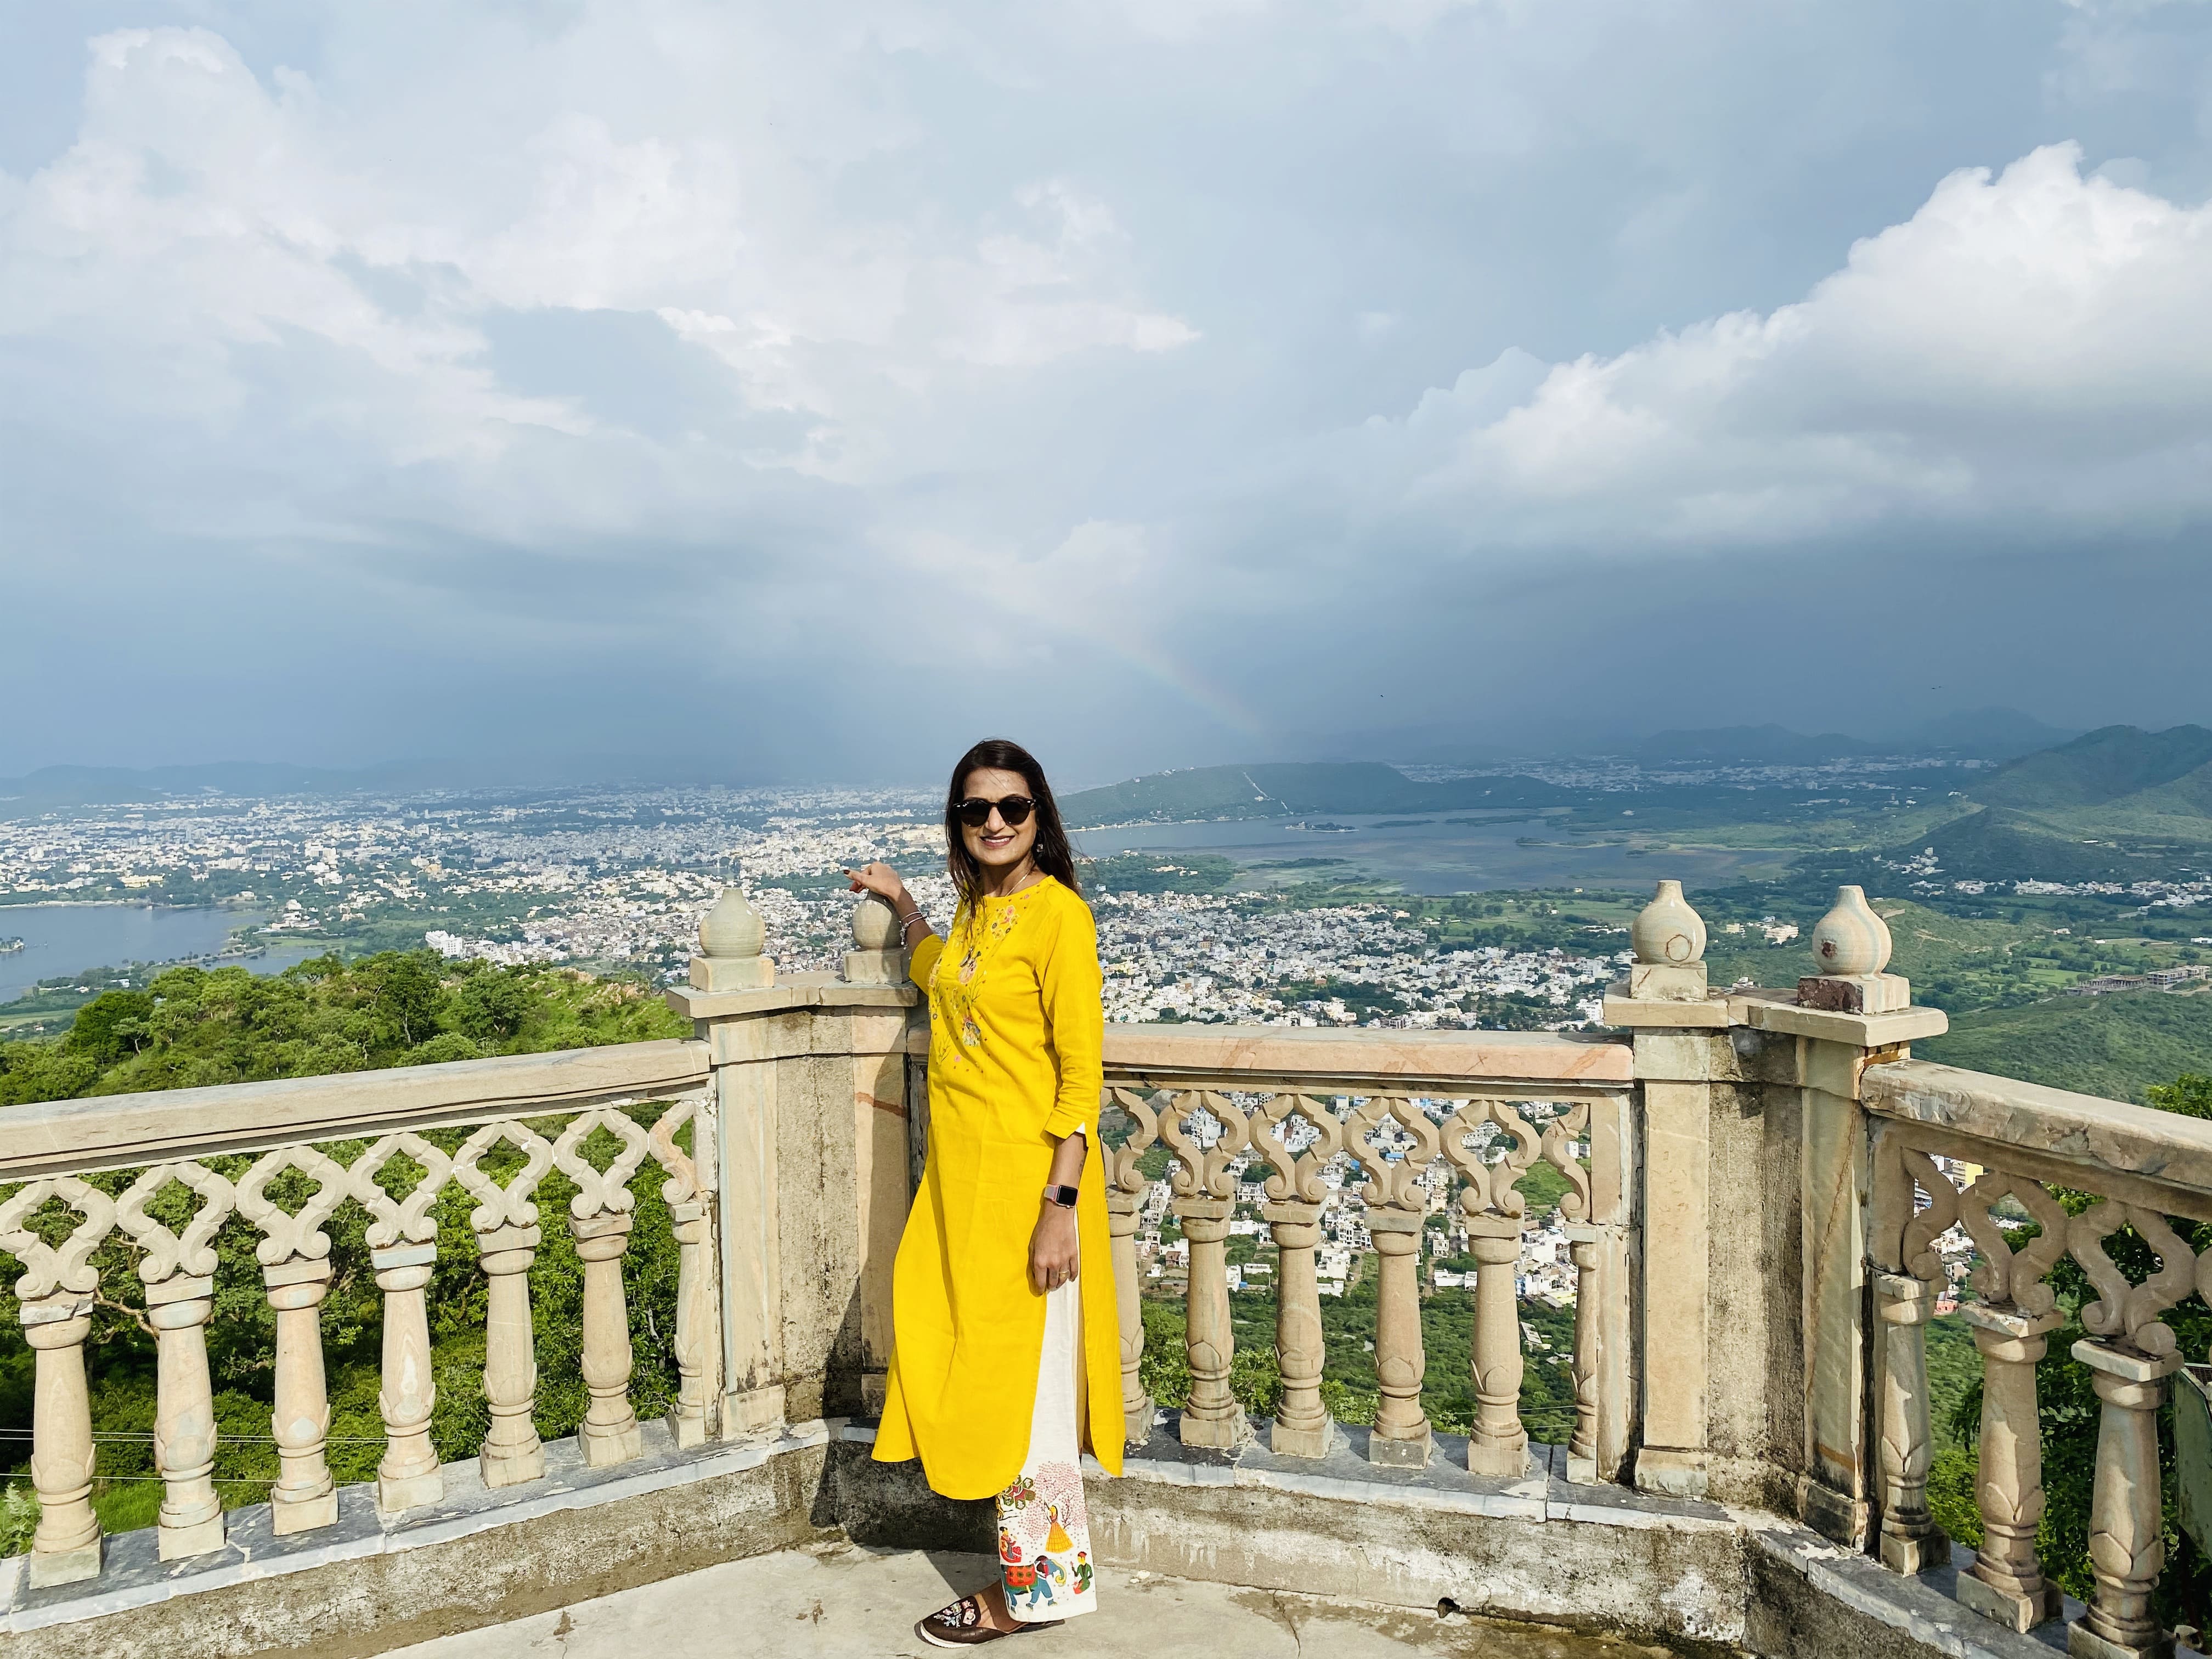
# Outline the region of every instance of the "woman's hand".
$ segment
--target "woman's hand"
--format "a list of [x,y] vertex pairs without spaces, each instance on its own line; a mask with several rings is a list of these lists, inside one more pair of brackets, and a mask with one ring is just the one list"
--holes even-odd
[[1047,1292],[1074,1281],[1079,1274],[1079,1244],[1076,1211],[1046,1200],[1030,1241],[1030,1269],[1032,1284],[1040,1292]]
[[845,869],[842,872],[849,877],[852,892],[870,891],[884,898],[902,915],[915,908],[897,872],[886,863],[872,862],[858,870]]

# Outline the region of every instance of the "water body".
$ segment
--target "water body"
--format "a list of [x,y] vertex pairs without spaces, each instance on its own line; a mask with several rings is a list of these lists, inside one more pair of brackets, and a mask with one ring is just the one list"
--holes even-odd
[[1081,831],[1073,836],[1082,852],[1095,857],[1129,852],[1201,851],[1249,866],[1313,858],[1341,859],[1357,871],[1395,882],[1413,894],[1437,895],[1490,890],[1578,886],[1636,891],[1663,876],[1707,887],[1778,872],[1790,855],[1761,850],[1668,849],[1644,853],[1619,843],[1592,842],[1567,832],[1551,815],[1508,811],[1493,814],[1440,813],[1422,821],[1395,815],[1312,814],[1304,817],[1141,825]]
[[[21,937],[26,948],[0,955],[0,1002],[27,995],[38,981],[133,962],[164,962],[211,954],[225,946],[234,928],[264,924],[269,918],[267,911],[226,907],[164,907],[123,904],[57,903],[0,907],[0,939]],[[274,973],[328,947],[288,943],[240,963],[254,973]]]

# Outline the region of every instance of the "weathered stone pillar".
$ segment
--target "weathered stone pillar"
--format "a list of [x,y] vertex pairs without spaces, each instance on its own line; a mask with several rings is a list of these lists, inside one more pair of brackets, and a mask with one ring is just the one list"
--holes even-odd
[[263,1267],[266,1294],[276,1317],[272,1432],[280,1457],[280,1477],[270,1493],[273,1531],[281,1536],[336,1523],[338,1499],[325,1455],[330,1416],[319,1310],[328,1292],[333,1264],[326,1258],[299,1258]]
[[635,1218],[629,1212],[609,1212],[587,1219],[570,1219],[583,1269],[580,1368],[591,1396],[586,1415],[577,1431],[586,1467],[608,1467],[635,1458],[642,1452],[641,1430],[628,1397],[634,1360],[621,1267]]
[[1516,1295],[1516,1278],[1522,1248],[1521,1223],[1516,1217],[1469,1216],[1465,1223],[1478,1265],[1472,1349],[1472,1373],[1479,1404],[1468,1450],[1468,1468],[1475,1474],[1517,1478],[1528,1474],[1528,1439],[1517,1410],[1524,1368]]
[[1242,1445],[1249,1435],[1244,1414],[1231,1392],[1230,1380],[1234,1346],[1226,1285],[1225,1241],[1234,1200],[1198,1195],[1175,1199],[1171,1205],[1191,1249],[1187,1293],[1187,1343],[1192,1380],[1190,1397],[1181,1415],[1181,1438],[1183,1444],[1228,1449]]
[[1805,1389],[1805,1474],[1799,1478],[1798,1504],[1805,1523],[1834,1540],[1865,1548],[1869,1543],[1875,1492],[1865,1451],[1872,1440],[1866,1417],[1869,1261],[1876,1271],[1902,1273],[1899,1236],[1911,1212],[1873,1221],[1873,1167],[1869,1118],[1861,1103],[1863,1074],[1869,1065],[1909,1058],[1909,1042],[1947,1030],[1948,1018],[1938,1010],[1911,1006],[1909,984],[1881,971],[1888,957],[1887,929],[1862,899],[1854,906],[1839,896],[1838,906],[1813,930],[1818,975],[1802,979],[1794,1002],[1762,992],[1735,1000],[1742,1024],[1797,1037],[1796,1073],[1802,1088],[1800,1188]]
[[[1420,1403],[1425,1358],[1419,1304],[1419,1255],[1424,1218],[1420,1213],[1370,1207],[1365,1219],[1379,1261],[1375,1356],[1379,1398],[1376,1421],[1369,1440],[1370,1462],[1400,1467],[1425,1468],[1433,1443],[1431,1426]],[[1478,1378],[1480,1373],[1480,1322],[1478,1316],[1476,1346]]]
[[1926,1488],[1932,1453],[1924,1330],[1932,1313],[1933,1299],[1929,1285],[1908,1274],[1878,1273],[1875,1293],[1885,1350],[1879,1431],[1883,1493],[1881,1547],[1882,1559],[1893,1571],[1910,1575],[1949,1563],[1949,1542],[1929,1514]]
[[88,1498],[95,1465],[82,1347],[90,1328],[91,1293],[65,1289],[19,1304],[25,1340],[35,1352],[31,1479],[41,1506],[27,1571],[31,1586],[44,1589],[96,1577],[101,1567],[102,1534]]
[[702,926],[702,956],[692,962],[690,986],[666,994],[710,1048],[714,1079],[721,1330],[720,1416],[724,1437],[775,1432],[788,1421],[881,1410],[892,1342],[890,1272],[912,1194],[908,1148],[908,1020],[917,994],[896,977],[879,906],[858,904],[846,975],[779,973],[765,955],[757,915],[730,888]]
[[1568,1443],[1568,1479],[1579,1484],[1595,1484],[1599,1435],[1603,1338],[1600,1281],[1603,1266],[1603,1238],[1600,1229],[1585,1226],[1569,1226],[1570,1257],[1577,1271],[1577,1297],[1572,1371],[1576,1399],[1576,1424]]
[[1960,1602],[2022,1634],[2057,1614],[2062,1608],[2058,1591],[2045,1579],[2036,1549],[2037,1531],[2045,1506],[2035,1369],[2047,1352],[2047,1333],[2063,1322],[2057,1313],[2033,1316],[1970,1303],[1959,1310],[1972,1329],[1984,1366],[1979,1443],[1978,1499],[1984,1535],[1975,1565],[1956,1582]]
[[372,1267],[383,1297],[382,1367],[379,1405],[387,1438],[386,1450],[378,1467],[377,1506],[388,1515],[439,1502],[444,1496],[440,1460],[428,1432],[436,1400],[427,1313],[427,1289],[434,1273],[438,1246],[431,1241],[371,1249]]
[[2165,1561],[2157,1421],[2170,1376],[2182,1364],[2179,1353],[2152,1358],[2093,1339],[2075,1343],[2073,1358],[2093,1370],[2093,1386],[2102,1404],[2087,1549],[2097,1589],[2086,1617],[2069,1628],[2068,1652],[2080,1659],[2170,1659],[2173,1644],[2152,1610],[2151,1597]]
[[157,1352],[157,1415],[154,1457],[166,1485],[158,1521],[157,1551],[161,1560],[184,1559],[222,1548],[225,1535],[223,1513],[211,1478],[217,1440],[204,1329],[212,1310],[213,1277],[179,1273],[146,1287],[148,1319],[155,1328]]
[[1662,882],[1631,929],[1637,960],[1605,1003],[1607,1023],[1632,1029],[1643,1107],[1642,1446],[1636,1457],[1634,1480],[1638,1489],[1679,1496],[1702,1496],[1707,1488],[1707,1389],[1711,1085],[1713,1042],[1726,1042],[1727,1004],[1709,997],[1703,956],[1706,927],[1675,882]]
[[542,1478],[545,1470],[544,1453],[532,1419],[537,1375],[528,1275],[542,1237],[539,1227],[507,1224],[478,1235],[481,1266],[488,1279],[484,1385],[490,1420],[480,1455],[481,1474],[487,1487],[501,1488]]
[[1107,1188],[1108,1220],[1115,1272],[1126,1443],[1139,1445],[1150,1437],[1154,1405],[1143,1389],[1140,1372],[1145,1339],[1141,1308],[1141,1285],[1135,1245],[1143,1196],[1109,1183]]
[[1278,1353],[1283,1394],[1271,1433],[1270,1449],[1277,1454],[1317,1457],[1328,1455],[1334,1443],[1334,1425],[1319,1395],[1326,1354],[1314,1255],[1320,1238],[1321,1203],[1295,1201],[1271,1202],[1262,1209],[1279,1252],[1277,1296]]

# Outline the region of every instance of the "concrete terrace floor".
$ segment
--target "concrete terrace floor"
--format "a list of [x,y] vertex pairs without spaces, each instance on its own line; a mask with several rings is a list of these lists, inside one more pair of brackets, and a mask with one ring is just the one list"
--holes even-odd
[[[855,1659],[939,1654],[911,1632],[921,1615],[990,1581],[995,1565],[988,1557],[830,1546],[738,1560],[504,1625],[449,1636],[395,1650],[405,1659],[760,1659],[793,1655]],[[1367,1607],[1144,1574],[1115,1574],[1102,1582],[1100,1610],[1059,1629],[1023,1636],[992,1650],[1032,1659],[1158,1659],[1183,1653],[1224,1659],[1294,1659],[1307,1653],[1341,1659],[1672,1659],[1667,1649],[1615,1637],[1583,1635],[1547,1627]]]

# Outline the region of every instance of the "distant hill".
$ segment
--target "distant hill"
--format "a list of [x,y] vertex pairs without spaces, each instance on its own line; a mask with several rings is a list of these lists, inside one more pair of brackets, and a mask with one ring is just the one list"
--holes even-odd
[[2020,711],[2000,707],[1955,713],[1927,720],[1901,733],[1890,746],[1912,750],[1948,750],[1975,758],[2004,760],[2064,744],[2080,735],[2079,732],[2052,726]]
[[1880,746],[1834,732],[1809,737],[1770,722],[1766,725],[1701,730],[1672,730],[1657,732],[1629,748],[1628,756],[1644,764],[1677,763],[1808,765],[1884,752]]
[[[2192,724],[2153,733],[2130,726],[2112,726],[2091,732],[2072,741],[2016,759],[1973,789],[1973,798],[1987,805],[2040,810],[2106,805],[2143,792],[2173,784],[2212,764],[2212,731]],[[2212,779],[2203,784],[2207,804],[2212,804]]]
[[1995,807],[1972,811],[1930,830],[1908,847],[1891,849],[1886,856],[1900,862],[1932,847],[1945,879],[2028,880],[2069,883],[2150,879],[2172,873],[2172,860],[2103,841],[2057,834],[2017,811]]
[[1370,814],[1560,805],[1576,799],[1567,791],[1522,776],[1484,777],[1431,783],[1415,781],[1389,765],[1370,763],[1288,763],[1202,768],[1153,775],[1070,795],[1060,802],[1065,817],[1073,828],[1140,821],[1170,822],[1267,817],[1315,812]]
[[2148,1085],[2169,1082],[2183,1073],[2212,1073],[2212,993],[2133,992],[2093,998],[2058,998],[2021,1006],[1956,1014],[1947,1036],[1912,1043],[1914,1057],[2072,1091],[2143,1103]]

